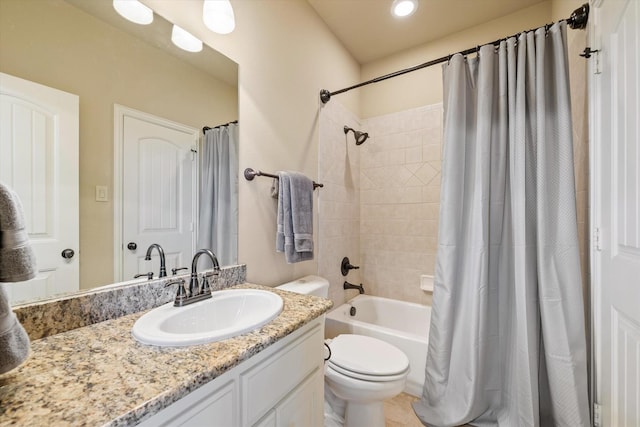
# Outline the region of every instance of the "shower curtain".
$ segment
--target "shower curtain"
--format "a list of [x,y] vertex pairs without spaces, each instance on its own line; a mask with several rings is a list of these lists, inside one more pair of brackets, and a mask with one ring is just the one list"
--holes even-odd
[[505,40],[497,48],[491,45],[481,47],[477,58],[468,59],[456,54],[444,67],[445,128],[438,253],[425,382],[421,399],[413,404],[415,412],[426,426],[456,426],[467,423],[479,426],[589,426],[589,417],[583,301],[577,236],[571,123],[566,50],[566,24],[562,22]]
[[209,129],[205,132],[202,148],[201,165],[200,201],[198,248],[210,249],[215,253],[220,265],[232,265],[237,263],[238,204],[238,125],[233,123],[228,125]]

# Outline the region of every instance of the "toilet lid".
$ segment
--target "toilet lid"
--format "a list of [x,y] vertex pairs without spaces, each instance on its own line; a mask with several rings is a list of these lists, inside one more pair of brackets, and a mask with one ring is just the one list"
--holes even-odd
[[328,362],[338,371],[344,373],[360,374],[364,376],[381,377],[402,375],[409,369],[409,360],[403,352],[394,346],[381,340],[367,336],[352,334],[340,335],[333,339],[329,345],[331,349],[331,357]]

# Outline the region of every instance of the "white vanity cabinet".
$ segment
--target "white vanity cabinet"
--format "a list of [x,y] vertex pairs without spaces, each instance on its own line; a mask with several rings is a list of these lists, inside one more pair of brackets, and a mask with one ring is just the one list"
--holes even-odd
[[308,427],[323,427],[323,360],[324,316],[321,316],[210,382],[142,422],[140,426],[178,426],[245,427],[256,426],[265,427],[295,426]]

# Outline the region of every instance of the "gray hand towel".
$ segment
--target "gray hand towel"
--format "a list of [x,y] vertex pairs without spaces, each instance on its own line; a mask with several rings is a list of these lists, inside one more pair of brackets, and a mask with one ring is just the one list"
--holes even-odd
[[0,283],[0,374],[3,374],[15,368],[27,359],[29,355],[30,345],[29,337],[11,309],[9,305],[8,297],[6,292],[5,285]]
[[301,173],[295,172],[279,172],[278,210],[277,221],[276,250],[285,253],[285,258],[288,263],[293,263],[313,259],[313,181]]
[[17,194],[4,184],[0,182],[0,282],[18,282],[28,280],[36,276],[37,271],[36,267],[35,256],[31,248],[25,225],[24,216],[22,206]]

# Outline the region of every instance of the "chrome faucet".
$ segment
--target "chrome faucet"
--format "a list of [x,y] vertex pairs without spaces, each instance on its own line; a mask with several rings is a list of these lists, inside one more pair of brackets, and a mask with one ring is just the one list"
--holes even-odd
[[154,248],[158,251],[160,259],[160,269],[159,278],[165,277],[167,276],[166,272],[165,257],[164,251],[160,245],[156,243],[149,245],[146,253],[145,260],[151,260],[151,253]]

